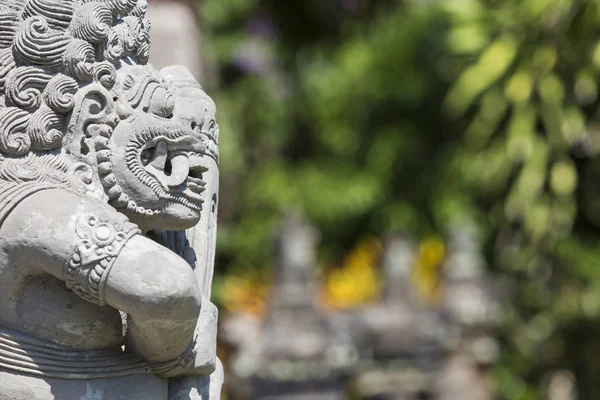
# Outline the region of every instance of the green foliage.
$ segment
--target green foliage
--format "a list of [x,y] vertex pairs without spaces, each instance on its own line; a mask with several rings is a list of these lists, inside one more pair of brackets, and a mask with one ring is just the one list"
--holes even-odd
[[502,338],[504,352],[497,376],[498,394],[505,399],[537,399],[549,371],[566,368],[576,375],[581,399],[600,398],[600,364],[590,354],[597,354],[600,311],[600,250],[596,250],[600,229],[600,125],[597,114],[600,65],[600,3],[594,0],[539,0],[347,1],[203,0],[201,8],[202,25],[210,35],[210,52],[221,80],[213,91],[220,112],[222,165],[221,221],[217,264],[222,271],[243,270],[262,275],[273,262],[271,238],[282,214],[291,208],[301,209],[322,232],[321,260],[326,264],[339,259],[362,236],[403,230],[416,237],[443,232],[452,224],[466,220],[477,223],[486,236],[488,256],[494,269],[515,279]]
[[[349,21],[340,22],[336,33],[308,32],[312,25],[298,27],[297,36],[319,37],[318,41],[297,46],[279,34],[276,21],[283,18],[278,7],[238,0],[225,2],[205,1],[202,8],[205,24],[212,33],[213,53],[219,62],[222,80],[216,95],[223,135],[222,144],[223,184],[220,252],[229,268],[263,269],[271,263],[270,235],[284,211],[299,207],[323,232],[325,258],[338,259],[363,234],[370,232],[378,234],[400,229],[422,234],[435,229],[436,223],[430,207],[439,194],[439,173],[449,173],[444,156],[444,129],[435,118],[443,93],[429,59],[440,50],[427,29],[442,22],[426,9],[391,8],[389,14],[377,9],[367,20],[349,16]],[[318,5],[299,6],[316,20],[320,17]],[[252,25],[263,25],[252,33]],[[260,29],[273,30],[265,34]]]
[[448,55],[462,65],[444,103],[448,115],[470,123],[466,130],[458,157],[463,175],[470,184],[470,190],[490,212],[494,243],[491,254],[497,260],[495,266],[519,279],[503,334],[506,344],[499,382],[499,392],[507,399],[534,398],[547,372],[565,367],[576,374],[581,398],[592,399],[600,396],[597,363],[573,348],[595,349],[600,342],[583,333],[597,331],[600,275],[595,265],[600,255],[595,249],[599,232],[594,209],[586,204],[595,194],[597,174],[589,168],[597,163],[597,94],[598,70],[596,61],[600,22],[599,5],[597,1],[496,1],[471,1],[476,12],[464,10],[462,2],[448,2],[444,8],[451,22],[450,33],[483,26],[476,41],[480,46],[463,45],[452,40],[448,42]]

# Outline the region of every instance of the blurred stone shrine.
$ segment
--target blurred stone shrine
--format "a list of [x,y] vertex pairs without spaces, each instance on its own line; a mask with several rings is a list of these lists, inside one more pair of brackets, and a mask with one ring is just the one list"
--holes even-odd
[[233,350],[229,362],[230,373],[228,393],[231,399],[393,399],[402,400],[441,399],[490,400],[494,398],[489,372],[497,357],[498,345],[494,337],[494,330],[500,321],[500,302],[503,292],[485,271],[485,264],[475,232],[467,227],[458,227],[450,233],[448,249],[441,271],[441,296],[435,303],[424,304],[420,299],[411,280],[416,252],[416,245],[405,235],[393,235],[384,240],[380,269],[383,286],[378,301],[347,309],[327,310],[320,306],[319,297],[323,283],[317,272],[316,254],[319,234],[296,214],[290,214],[284,220],[278,238],[276,270],[262,321],[239,314],[225,315],[220,333],[222,340]]

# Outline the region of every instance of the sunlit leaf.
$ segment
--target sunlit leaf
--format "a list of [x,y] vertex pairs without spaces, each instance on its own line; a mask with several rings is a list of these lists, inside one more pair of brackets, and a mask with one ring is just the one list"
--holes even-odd
[[549,73],[554,67],[557,61],[557,52],[555,48],[547,45],[542,45],[537,49],[533,55],[532,62],[532,66],[536,71],[537,75],[543,75]]
[[505,93],[507,98],[513,102],[517,104],[522,104],[529,100],[533,87],[534,79],[531,73],[525,70],[521,70],[514,74],[509,80],[505,88]]
[[582,70],[576,75],[576,79],[574,87],[574,93],[579,103],[583,105],[587,105],[592,103],[597,100],[598,92],[598,86],[596,82],[596,79],[592,73],[588,70]]
[[514,110],[507,130],[508,139],[507,144],[507,152],[510,158],[515,161],[522,161],[528,159],[531,155],[534,149],[534,143],[535,127],[537,114],[534,108],[530,106],[523,108]]
[[555,193],[559,195],[566,195],[570,194],[575,190],[577,183],[577,172],[572,162],[564,160],[556,162],[551,168],[550,181],[550,186]]
[[538,91],[541,98],[543,102],[548,103],[558,104],[563,102],[565,95],[565,89],[563,83],[557,75],[553,74],[550,74],[542,78],[541,78],[538,84]]
[[482,49],[489,41],[489,37],[483,25],[479,24],[472,24],[468,25],[461,25],[454,28],[449,32],[447,39],[447,45],[450,53],[461,54],[472,54]]
[[505,74],[506,70],[510,67],[517,53],[517,42],[514,37],[505,35],[493,42],[482,54],[476,64],[466,69],[454,85],[446,98],[445,105],[446,109],[452,116],[457,117],[462,115],[471,105],[477,96]]

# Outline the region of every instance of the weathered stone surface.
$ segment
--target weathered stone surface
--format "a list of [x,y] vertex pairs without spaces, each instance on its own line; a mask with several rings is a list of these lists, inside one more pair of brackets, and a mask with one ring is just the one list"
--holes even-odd
[[[0,0],[0,227],[0,375],[0,398],[36,400],[65,399],[219,399],[223,371],[215,355],[217,310],[209,301],[213,266],[218,194],[218,129],[215,106],[186,68],[179,65],[158,71],[148,64],[150,22],[145,18],[146,0],[102,0],[83,2],[68,0]],[[190,230],[188,242],[183,231]]]

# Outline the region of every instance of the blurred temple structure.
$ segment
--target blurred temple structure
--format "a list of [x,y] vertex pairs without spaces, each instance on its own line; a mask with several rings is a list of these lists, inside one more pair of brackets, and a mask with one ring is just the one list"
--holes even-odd
[[[248,380],[246,395],[239,393],[233,398],[241,398],[248,395],[253,399],[288,399],[331,400],[343,398],[344,390],[340,356],[344,350],[340,335],[336,333],[332,322],[318,307],[319,282],[316,276],[315,255],[318,233],[295,214],[291,214],[284,221],[277,245],[279,258],[275,273],[275,280],[271,292],[267,315],[253,337],[249,337],[242,332],[226,338],[230,343],[243,338],[243,342],[233,346],[240,348],[233,366],[238,374]],[[229,332],[233,331],[230,326],[224,328]]]
[[488,374],[497,357],[497,345],[492,332],[500,321],[499,300],[502,293],[494,287],[484,270],[485,265],[473,232],[467,229],[456,229],[451,233],[449,254],[444,261],[441,298],[433,304],[424,304],[419,298],[411,281],[416,250],[412,242],[405,236],[392,236],[385,241],[381,264],[384,286],[378,302],[351,309],[326,311],[319,306],[320,281],[317,274],[315,257],[318,233],[294,214],[285,219],[278,240],[278,262],[267,308],[262,321],[249,318],[241,314],[225,316],[219,339],[233,350],[229,362],[230,376],[227,380],[229,399],[392,399],[403,400],[440,399],[493,400],[493,391]]
[[197,12],[197,2],[186,0],[148,0],[147,16],[152,21],[151,36],[152,45],[150,49],[150,63],[159,70],[168,65],[186,65],[195,78],[202,84],[204,80],[201,54],[202,52],[201,34],[196,16]]

